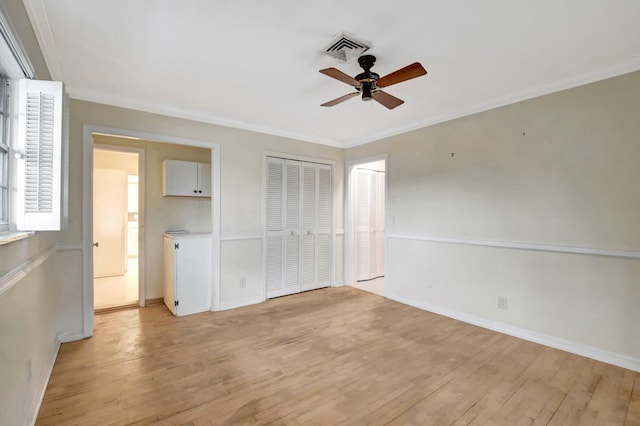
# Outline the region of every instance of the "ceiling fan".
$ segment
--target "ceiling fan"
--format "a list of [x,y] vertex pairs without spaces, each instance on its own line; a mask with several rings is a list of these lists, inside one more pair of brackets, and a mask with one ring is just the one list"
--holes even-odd
[[358,58],[358,62],[360,66],[364,71],[353,78],[335,68],[329,68],[320,70],[319,72],[333,78],[355,87],[357,91],[343,96],[323,104],[320,106],[330,107],[343,102],[356,96],[362,94],[362,101],[368,101],[373,99],[389,109],[393,109],[405,102],[379,89],[427,74],[427,72],[420,63],[416,62],[381,78],[377,73],[370,71],[376,60],[375,56],[369,55],[363,55]]

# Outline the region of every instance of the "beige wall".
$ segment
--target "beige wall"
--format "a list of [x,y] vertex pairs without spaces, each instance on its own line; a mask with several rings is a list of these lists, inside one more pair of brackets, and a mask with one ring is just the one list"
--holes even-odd
[[[71,101],[71,146],[75,156],[81,156],[83,125],[92,125],[198,141],[219,144],[221,163],[220,176],[221,234],[221,302],[223,307],[229,307],[248,302],[255,302],[264,296],[262,245],[262,193],[263,159],[266,152],[273,152],[326,160],[334,162],[334,218],[336,229],[343,229],[342,215],[344,151],[340,149],[273,136],[190,121],[81,101]],[[160,297],[162,286],[161,276],[154,278],[153,274],[161,270],[161,265],[150,258],[146,269],[150,276],[147,280],[147,298]],[[192,214],[187,211],[174,217],[180,217],[183,222],[164,221],[157,231],[162,231],[171,227],[185,228],[192,231],[210,231],[191,224]],[[82,179],[72,180],[72,217],[82,217]],[[147,199],[147,220],[154,220],[149,215],[152,209],[164,214],[185,204],[185,199],[162,199],[162,203],[174,203],[153,208]],[[160,237],[161,232],[152,231],[148,225],[146,239],[148,247],[154,245],[153,238]],[[82,161],[72,161],[70,173],[81,176]],[[341,257],[341,238],[336,238],[336,254]],[[119,143],[135,146],[135,140],[123,139]],[[148,182],[161,182],[158,176],[152,177],[148,171]],[[338,283],[342,282],[342,269],[335,271]],[[203,214],[209,203],[197,204]],[[72,230],[81,239],[81,228]],[[246,288],[240,288],[241,279],[246,279]],[[147,189],[150,198],[154,189]]]
[[145,299],[151,299],[163,297],[163,246],[162,236],[166,230],[174,229],[183,229],[193,232],[212,232],[211,198],[171,197],[162,197],[162,181],[163,177],[162,166],[164,160],[168,159],[206,163],[210,163],[211,157],[210,149],[110,136],[96,134],[93,138],[96,146],[104,145],[132,147],[144,150],[145,161],[144,166],[144,202],[145,292]]
[[[71,337],[79,318],[65,308],[67,304],[77,306],[83,297],[75,291],[67,292],[71,288],[76,289],[81,280],[81,253],[79,246],[63,245],[65,232],[39,232],[27,239],[0,246],[0,424],[13,425],[28,424],[33,421],[42,391],[46,385],[57,350],[59,340]],[[11,21],[40,79],[49,79],[49,74],[29,22],[21,0],[3,0],[1,6]],[[29,378],[28,366],[30,362],[32,372]]]
[[[388,253],[387,295],[418,306],[489,324],[494,322],[634,358],[640,368],[640,336],[635,325],[640,323],[640,260],[621,257],[558,253],[530,249],[536,246],[567,246],[587,249],[640,250],[640,192],[637,187],[640,177],[638,135],[640,131],[640,72],[639,72],[466,117],[348,150],[347,161],[388,153],[387,221]],[[513,249],[471,245],[484,242],[524,243],[529,248]],[[497,296],[508,296],[508,310],[497,310]],[[459,243],[444,243],[442,239]]]

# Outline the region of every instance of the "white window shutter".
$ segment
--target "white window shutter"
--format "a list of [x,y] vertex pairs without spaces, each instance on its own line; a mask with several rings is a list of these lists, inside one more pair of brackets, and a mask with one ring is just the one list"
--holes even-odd
[[61,219],[61,161],[63,110],[62,106],[63,96],[63,86],[62,82],[30,80],[19,81],[18,100],[18,126],[16,150],[20,158],[17,162],[17,211],[16,220],[18,230],[32,231],[45,230],[60,230]]

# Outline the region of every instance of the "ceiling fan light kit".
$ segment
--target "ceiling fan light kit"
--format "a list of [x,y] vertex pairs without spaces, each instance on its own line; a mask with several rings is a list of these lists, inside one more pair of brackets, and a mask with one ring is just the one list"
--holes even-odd
[[372,99],[389,109],[393,109],[405,102],[379,89],[427,74],[427,72],[421,64],[417,62],[393,72],[383,77],[371,70],[376,60],[375,56],[371,55],[363,55],[358,58],[358,63],[364,71],[353,78],[339,70],[335,68],[328,68],[320,70],[319,72],[354,87],[357,91],[325,103],[320,106],[330,107],[343,102],[360,94],[363,101],[369,101]]

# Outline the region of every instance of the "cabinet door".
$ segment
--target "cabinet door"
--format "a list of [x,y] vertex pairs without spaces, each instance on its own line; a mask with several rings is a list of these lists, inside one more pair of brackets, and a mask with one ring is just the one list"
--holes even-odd
[[204,163],[197,163],[197,174],[198,196],[205,197],[212,197],[211,186],[211,165]]
[[164,239],[164,302],[167,307],[175,316],[176,313],[175,304],[175,256],[174,249],[175,243],[173,239],[165,236]]
[[178,300],[178,304],[176,308],[176,315],[180,316],[210,310],[211,306],[211,285],[210,281],[211,249],[211,238],[182,238],[176,240],[178,247],[175,251],[176,261],[176,300]]
[[178,196],[198,196],[197,183],[197,163],[185,161],[169,160],[164,160],[164,167],[163,195]]

